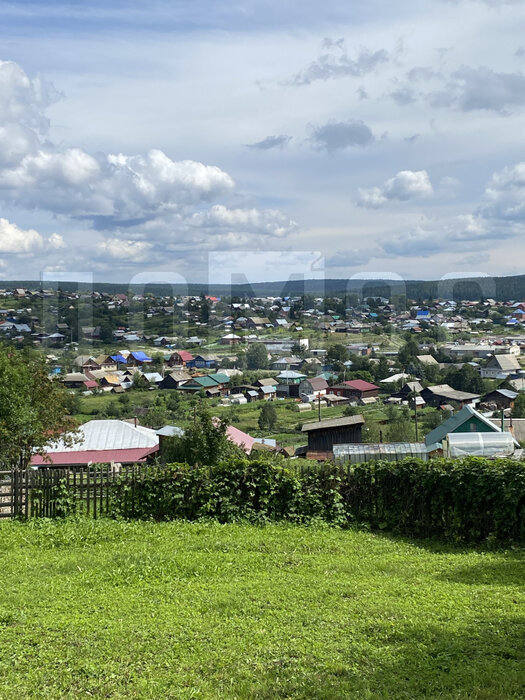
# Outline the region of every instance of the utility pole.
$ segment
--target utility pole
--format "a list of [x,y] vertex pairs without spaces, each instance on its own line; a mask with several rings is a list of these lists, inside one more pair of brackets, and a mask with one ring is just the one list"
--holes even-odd
[[415,393],[413,398],[414,402],[414,412],[415,432],[416,442],[418,442],[418,430],[417,409],[417,396]]
[[321,396],[322,395],[318,394],[318,420],[321,421]]

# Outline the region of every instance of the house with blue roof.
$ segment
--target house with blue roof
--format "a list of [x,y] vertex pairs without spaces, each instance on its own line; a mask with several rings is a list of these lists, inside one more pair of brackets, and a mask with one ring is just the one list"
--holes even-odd
[[127,366],[140,366],[144,364],[151,363],[152,359],[145,353],[141,351],[136,351],[130,353],[127,358]]

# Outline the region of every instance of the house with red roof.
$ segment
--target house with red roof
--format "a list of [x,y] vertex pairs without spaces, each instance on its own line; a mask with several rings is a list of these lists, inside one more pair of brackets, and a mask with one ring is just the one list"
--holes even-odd
[[45,456],[34,455],[32,459],[32,466],[45,466],[70,467],[87,466],[94,463],[112,463],[131,464],[143,462],[159,451],[159,439],[155,430],[118,420],[92,420],[80,426],[78,430],[78,438],[72,446],[62,439],[47,447]]
[[380,388],[372,383],[360,379],[341,382],[343,383],[335,385],[330,389],[331,393],[348,398],[362,399],[367,398],[373,398],[379,395]]
[[174,366],[186,366],[188,362],[192,362],[194,360],[194,356],[190,352],[183,350],[173,352],[167,362],[167,365],[171,367]]

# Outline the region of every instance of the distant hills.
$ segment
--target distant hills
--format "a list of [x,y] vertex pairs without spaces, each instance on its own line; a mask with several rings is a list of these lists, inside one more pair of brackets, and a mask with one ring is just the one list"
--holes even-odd
[[[153,284],[146,287],[116,283],[93,283],[93,290],[102,293],[112,294],[121,293],[141,293],[149,291],[157,295],[194,295],[205,294],[217,296],[298,296],[306,293],[318,296],[343,296],[349,293],[356,293],[361,297],[381,296],[389,298],[393,296],[405,296],[412,300],[420,301],[439,298],[460,300],[479,300],[485,298],[493,298],[499,301],[521,300],[525,299],[525,274],[517,276],[469,278],[427,281],[421,280],[394,281],[388,280],[326,279],[294,280],[233,285],[192,283],[187,286],[183,285]],[[60,288],[65,291],[85,291],[91,288],[85,283],[25,280],[7,281],[0,281],[0,287],[8,289],[23,287],[32,290],[43,288]]]

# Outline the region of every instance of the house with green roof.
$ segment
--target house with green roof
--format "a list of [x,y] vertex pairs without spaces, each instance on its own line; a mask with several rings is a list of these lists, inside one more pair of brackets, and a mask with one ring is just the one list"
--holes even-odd
[[445,420],[438,426],[425,436],[425,443],[430,452],[433,449],[440,449],[443,441],[449,433],[468,433],[491,432],[502,432],[500,428],[477,411],[467,404],[460,410]]
[[208,397],[228,396],[229,392],[229,384],[230,380],[228,376],[222,373],[212,374],[194,377],[177,388],[180,390],[189,393],[198,393],[203,390]]

